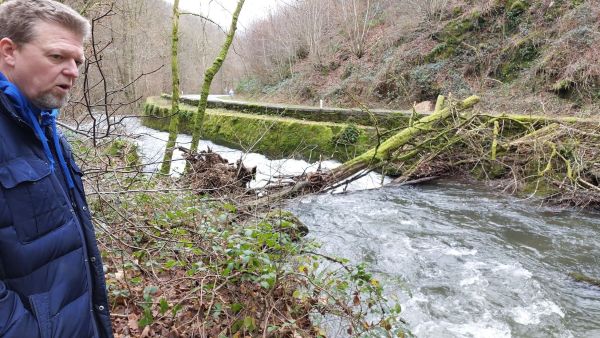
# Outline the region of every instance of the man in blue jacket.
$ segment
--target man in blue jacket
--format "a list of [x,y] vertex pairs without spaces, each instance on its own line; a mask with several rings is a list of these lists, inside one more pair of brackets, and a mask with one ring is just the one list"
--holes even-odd
[[112,337],[112,333],[102,264],[81,181],[81,172],[75,163],[69,145],[56,131],[57,110],[68,101],[68,94],[79,74],[78,68],[84,61],[83,43],[91,31],[89,22],[72,9],[53,0],[9,0],[0,5],[0,337]]

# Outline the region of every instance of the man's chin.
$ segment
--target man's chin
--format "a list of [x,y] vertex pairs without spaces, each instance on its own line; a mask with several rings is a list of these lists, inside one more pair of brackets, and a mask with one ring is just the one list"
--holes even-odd
[[69,98],[68,94],[61,97],[54,95],[50,94],[46,94],[32,100],[32,103],[37,107],[43,110],[48,110],[61,108],[65,106],[68,102]]

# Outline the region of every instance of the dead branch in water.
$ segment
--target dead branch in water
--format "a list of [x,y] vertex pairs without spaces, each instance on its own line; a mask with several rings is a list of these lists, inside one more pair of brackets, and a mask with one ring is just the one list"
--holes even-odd
[[[538,116],[502,115],[496,116],[472,113],[468,110],[479,101],[478,97],[472,96],[460,102],[439,98],[434,113],[412,122],[408,126],[370,150],[346,162],[333,170],[321,170],[288,177],[286,181],[251,191],[244,190],[241,206],[252,208],[272,205],[283,200],[306,194],[326,192],[344,186],[374,170],[397,177],[394,181],[396,185],[415,184],[450,175],[471,175],[485,179],[502,179],[509,190],[535,193],[544,189],[544,195],[556,203],[581,206],[600,205],[600,150],[596,148],[600,137],[598,121],[587,119],[542,118]],[[224,186],[226,192],[231,185],[238,184],[240,177],[230,174],[232,181],[215,180]],[[203,174],[204,183],[215,179],[211,176]],[[209,161],[209,155],[202,155]],[[185,152],[190,152],[184,148],[179,148]]]
[[221,194],[228,194],[238,196],[244,195],[248,190],[248,184],[256,175],[256,167],[249,168],[244,166],[240,158],[234,165],[210,149],[197,153],[193,153],[188,149],[179,146],[178,149],[185,153],[185,158],[191,166],[189,170],[185,175],[184,180],[189,188],[199,191],[215,191]]
[[245,203],[246,206],[252,206],[269,205],[281,199],[304,194],[324,191],[335,185],[348,180],[352,180],[359,172],[375,170],[381,168],[393,157],[398,157],[397,151],[420,136],[437,130],[436,126],[439,122],[457,114],[462,110],[469,109],[479,101],[478,97],[472,96],[461,102],[448,104],[445,108],[440,108],[445,99],[442,95],[437,105],[440,109],[432,114],[422,118],[388,139],[376,147],[346,162],[341,166],[329,171],[319,171],[295,177],[295,184],[290,187],[286,187],[262,197]]

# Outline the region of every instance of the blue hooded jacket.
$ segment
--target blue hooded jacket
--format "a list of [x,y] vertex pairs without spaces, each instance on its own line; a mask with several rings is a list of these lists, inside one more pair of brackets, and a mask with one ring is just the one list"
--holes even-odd
[[40,123],[31,120],[31,107],[24,109],[14,101],[19,98],[6,90],[7,80],[0,73],[0,337],[34,338],[39,337],[113,337],[112,333],[102,264],[81,180],[82,172],[75,163],[69,144],[57,134],[55,123],[56,112],[37,115]]

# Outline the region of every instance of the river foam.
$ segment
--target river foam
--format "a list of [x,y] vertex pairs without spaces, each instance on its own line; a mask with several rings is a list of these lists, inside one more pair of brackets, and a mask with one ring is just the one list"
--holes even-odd
[[[250,188],[261,188],[269,184],[285,182],[291,176],[322,170],[333,169],[342,163],[330,160],[310,163],[304,160],[290,159],[276,159],[272,160],[261,154],[246,152],[221,146],[209,141],[201,140],[198,147],[199,151],[210,149],[220,155],[231,163],[241,160],[246,167],[257,167],[256,178],[250,182]],[[138,119],[125,119],[127,131],[136,135],[135,141],[140,149],[146,172],[152,173],[158,170],[164,154],[164,150],[168,137],[168,133],[154,130],[141,125]],[[372,172],[344,186],[340,186],[332,192],[337,193],[348,191],[355,191],[376,188],[390,182],[390,178]],[[185,166],[182,151],[175,150],[171,167],[171,175],[177,177],[183,173]],[[190,148],[191,142],[191,135],[179,134],[175,145]]]
[[540,324],[543,317],[549,316],[554,314],[559,316],[559,317],[564,319],[565,315],[558,305],[551,301],[543,300],[530,305],[529,306],[517,307],[511,309],[510,312],[512,314],[512,318],[518,323],[524,325],[535,325]]

